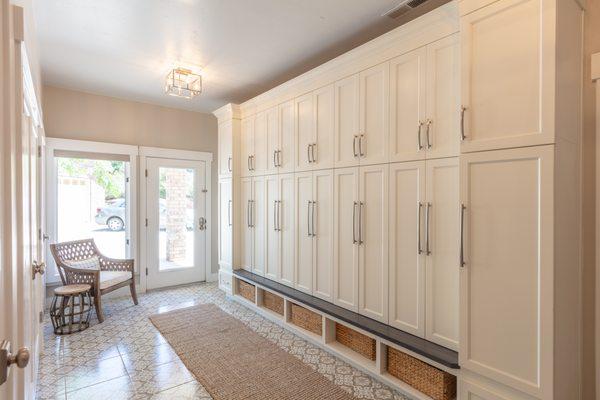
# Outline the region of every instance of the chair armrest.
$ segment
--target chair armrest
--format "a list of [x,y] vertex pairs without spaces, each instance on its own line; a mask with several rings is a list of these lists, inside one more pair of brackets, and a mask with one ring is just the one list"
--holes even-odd
[[123,271],[130,272],[134,272],[134,259],[113,259],[102,255],[101,254],[99,258],[100,262],[100,271]]

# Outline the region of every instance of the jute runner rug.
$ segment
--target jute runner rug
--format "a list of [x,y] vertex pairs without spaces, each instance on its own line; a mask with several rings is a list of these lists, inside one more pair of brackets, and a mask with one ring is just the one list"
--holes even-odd
[[241,322],[223,311],[215,304],[204,304],[152,316],[150,320],[166,339],[187,367],[215,400],[351,400],[355,398],[301,361],[250,329]]

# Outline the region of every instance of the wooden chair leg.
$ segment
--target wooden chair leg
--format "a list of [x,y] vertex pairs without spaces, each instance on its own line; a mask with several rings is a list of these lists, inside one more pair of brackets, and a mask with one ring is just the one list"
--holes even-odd
[[129,285],[130,287],[130,289],[131,295],[133,299],[134,305],[138,305],[138,301],[136,289],[135,285],[135,281],[131,281],[133,282]]
[[94,298],[95,309],[96,311],[97,317],[100,323],[104,322],[104,317],[101,304],[101,296],[99,295],[95,295]]

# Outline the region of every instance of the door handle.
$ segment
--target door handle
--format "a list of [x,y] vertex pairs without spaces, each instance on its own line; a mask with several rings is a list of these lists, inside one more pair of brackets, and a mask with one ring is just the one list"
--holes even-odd
[[432,206],[432,204],[428,202],[426,206],[426,255],[430,255],[431,254],[430,245],[430,210]]
[[422,250],[421,235],[422,237],[421,228],[421,215],[423,204],[420,202],[418,202],[418,214],[417,227],[418,241],[417,254],[422,254]]
[[281,161],[281,157],[282,151],[281,150],[277,150],[277,167],[281,167],[282,165]]
[[255,212],[255,200],[251,200],[251,227],[254,228],[255,226],[255,220],[254,216]]
[[463,106],[461,106],[461,119],[460,123],[461,141],[467,140],[466,139],[467,137],[465,133],[465,112],[467,111],[467,107]]
[[310,201],[307,201],[307,235],[308,237],[312,237],[311,226],[311,217],[310,213],[311,209],[312,201],[308,200]]
[[422,121],[419,121],[418,127],[417,138],[418,143],[417,146],[417,150],[419,151],[423,149],[421,137],[421,134],[423,123]]
[[18,350],[16,354],[11,354],[11,345],[9,341],[4,340],[0,342],[0,385],[7,381],[8,375],[8,368],[15,364],[19,369],[24,369],[28,365],[30,357],[30,353],[28,347],[23,347]]
[[254,171],[255,171],[255,157],[253,154],[251,157],[251,170]]
[[460,215],[460,266],[461,268],[465,267],[466,264],[464,256],[464,215],[466,208],[465,204],[461,204]]
[[231,161],[232,163],[232,157],[228,157],[228,161],[227,164],[228,168],[228,172],[232,172]]
[[251,200],[248,200],[247,203],[247,227],[250,228],[251,228],[251,208],[250,206]]
[[358,226],[358,244],[361,245],[363,244],[363,231],[362,220],[364,204],[363,202],[359,202],[359,207]]
[[273,203],[273,223],[274,231],[276,232],[278,231],[277,226],[277,200],[274,200]]
[[32,264],[32,279],[35,280],[37,274],[44,275],[46,266],[45,263],[45,262],[38,263],[37,261],[33,261]]
[[307,147],[307,159],[308,163],[311,163],[312,162],[310,156],[310,152],[311,144],[308,144]]
[[312,163],[317,162],[317,158],[315,154],[316,154],[315,150],[317,145],[317,143],[314,143],[310,146],[312,147],[311,151]]
[[359,156],[358,155],[356,151],[356,141],[358,137],[359,136],[355,135],[353,141],[353,153],[355,158]]
[[228,200],[228,226],[232,226],[231,213],[232,204],[232,200]]
[[426,141],[427,147],[429,150],[432,146],[430,142],[430,127],[433,121],[430,119],[428,119],[426,125]]
[[313,200],[312,205],[312,220],[311,218],[312,224],[312,236],[315,237],[316,237],[315,223],[315,210],[317,202]]
[[250,159],[251,161],[251,156],[248,156],[247,161],[247,167],[248,171],[251,171],[252,170],[251,167]]
[[277,225],[278,231],[281,231],[281,222],[280,224],[281,216],[281,201],[277,201]]
[[354,202],[353,207],[353,244],[355,244],[357,243],[356,236],[356,214],[357,202]]
[[359,153],[360,157],[364,157],[366,155],[363,152],[363,147],[362,143],[365,136],[366,135],[362,134],[359,137]]

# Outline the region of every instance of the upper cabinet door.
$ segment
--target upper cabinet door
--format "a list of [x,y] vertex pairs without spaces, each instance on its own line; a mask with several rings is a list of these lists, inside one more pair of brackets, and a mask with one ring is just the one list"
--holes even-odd
[[219,176],[223,177],[227,177],[231,176],[233,167],[232,150],[232,145],[233,121],[229,120],[218,125],[218,131],[218,166]]
[[267,112],[264,111],[256,114],[254,128],[254,150],[252,163],[253,175],[263,175],[268,172],[269,162],[272,161],[267,149],[268,141],[268,135]]
[[334,198],[333,189],[333,170],[321,170],[313,172],[313,207],[311,216],[312,220],[313,246],[313,295],[328,301],[333,302],[333,205]]
[[360,83],[359,106],[360,111],[358,149],[361,165],[388,163],[389,145],[389,63],[387,62],[373,67],[360,73],[359,78]]
[[394,162],[401,161],[420,160],[425,158],[425,147],[423,123],[425,119],[426,99],[426,48],[421,48],[395,58],[390,63],[390,161]]
[[279,139],[279,146],[276,158],[280,173],[288,173],[294,171],[295,159],[295,148],[294,105],[294,101],[291,100],[278,106]]
[[242,120],[241,129],[241,157],[240,161],[241,171],[241,176],[244,177],[251,176],[253,171],[254,145],[254,116],[250,116]]
[[542,0],[502,0],[461,17],[462,94],[464,138],[461,144],[461,151],[466,152],[554,143],[553,105],[554,101],[554,48],[553,29],[553,13],[544,9]]
[[554,245],[553,213],[554,145],[465,154],[461,156],[460,165],[461,202],[465,208],[463,212],[463,244],[464,264],[460,271],[460,331],[459,360],[462,367],[527,393],[538,398],[551,398],[553,370],[552,366],[553,348],[552,333],[554,329],[552,296],[554,285],[553,259]]
[[240,224],[241,228],[240,233],[240,240],[241,244],[240,255],[241,268],[252,272],[254,240],[254,232],[252,219],[253,215],[253,193],[252,178],[247,177],[240,180]]
[[266,248],[265,277],[274,280],[278,280],[280,275],[279,270],[280,263],[279,258],[279,240],[278,219],[279,217],[278,212],[280,196],[279,195],[279,184],[278,175],[269,175],[265,177],[266,183],[266,206],[267,210],[266,215],[266,240],[264,244]]
[[315,135],[311,153],[312,165],[313,169],[328,169],[334,167],[334,89],[333,84],[314,91],[313,93],[315,112]]
[[294,103],[296,122],[296,152],[295,162],[296,164],[295,171],[307,171],[312,169],[311,149],[314,142],[314,111],[313,96],[311,92],[300,97],[296,98]]
[[356,74],[336,82],[334,85],[335,94],[334,131],[334,163],[336,168],[359,165],[359,151],[358,147],[359,135],[359,76]]
[[310,294],[312,293],[312,263],[313,239],[311,227],[313,221],[311,215],[313,210],[312,201],[313,197],[312,192],[312,172],[295,173],[296,208],[295,213],[296,237],[295,252],[296,250],[295,263],[295,288]]
[[427,159],[458,156],[460,152],[460,96],[459,65],[460,61],[459,52],[459,35],[455,34],[427,46],[427,116],[424,122],[423,131],[424,144],[427,151]]
[[458,309],[459,297],[459,239],[460,235],[459,174],[458,157],[426,161],[426,168],[427,197],[424,210],[426,227],[425,231],[426,277],[426,331],[425,338],[431,341],[458,351],[458,339],[459,313]]
[[278,154],[280,144],[279,137],[280,139],[278,117],[278,110],[277,106],[265,111],[266,127],[266,143],[268,159],[266,161],[267,163],[266,174],[276,174],[278,171],[278,156],[281,158]]

